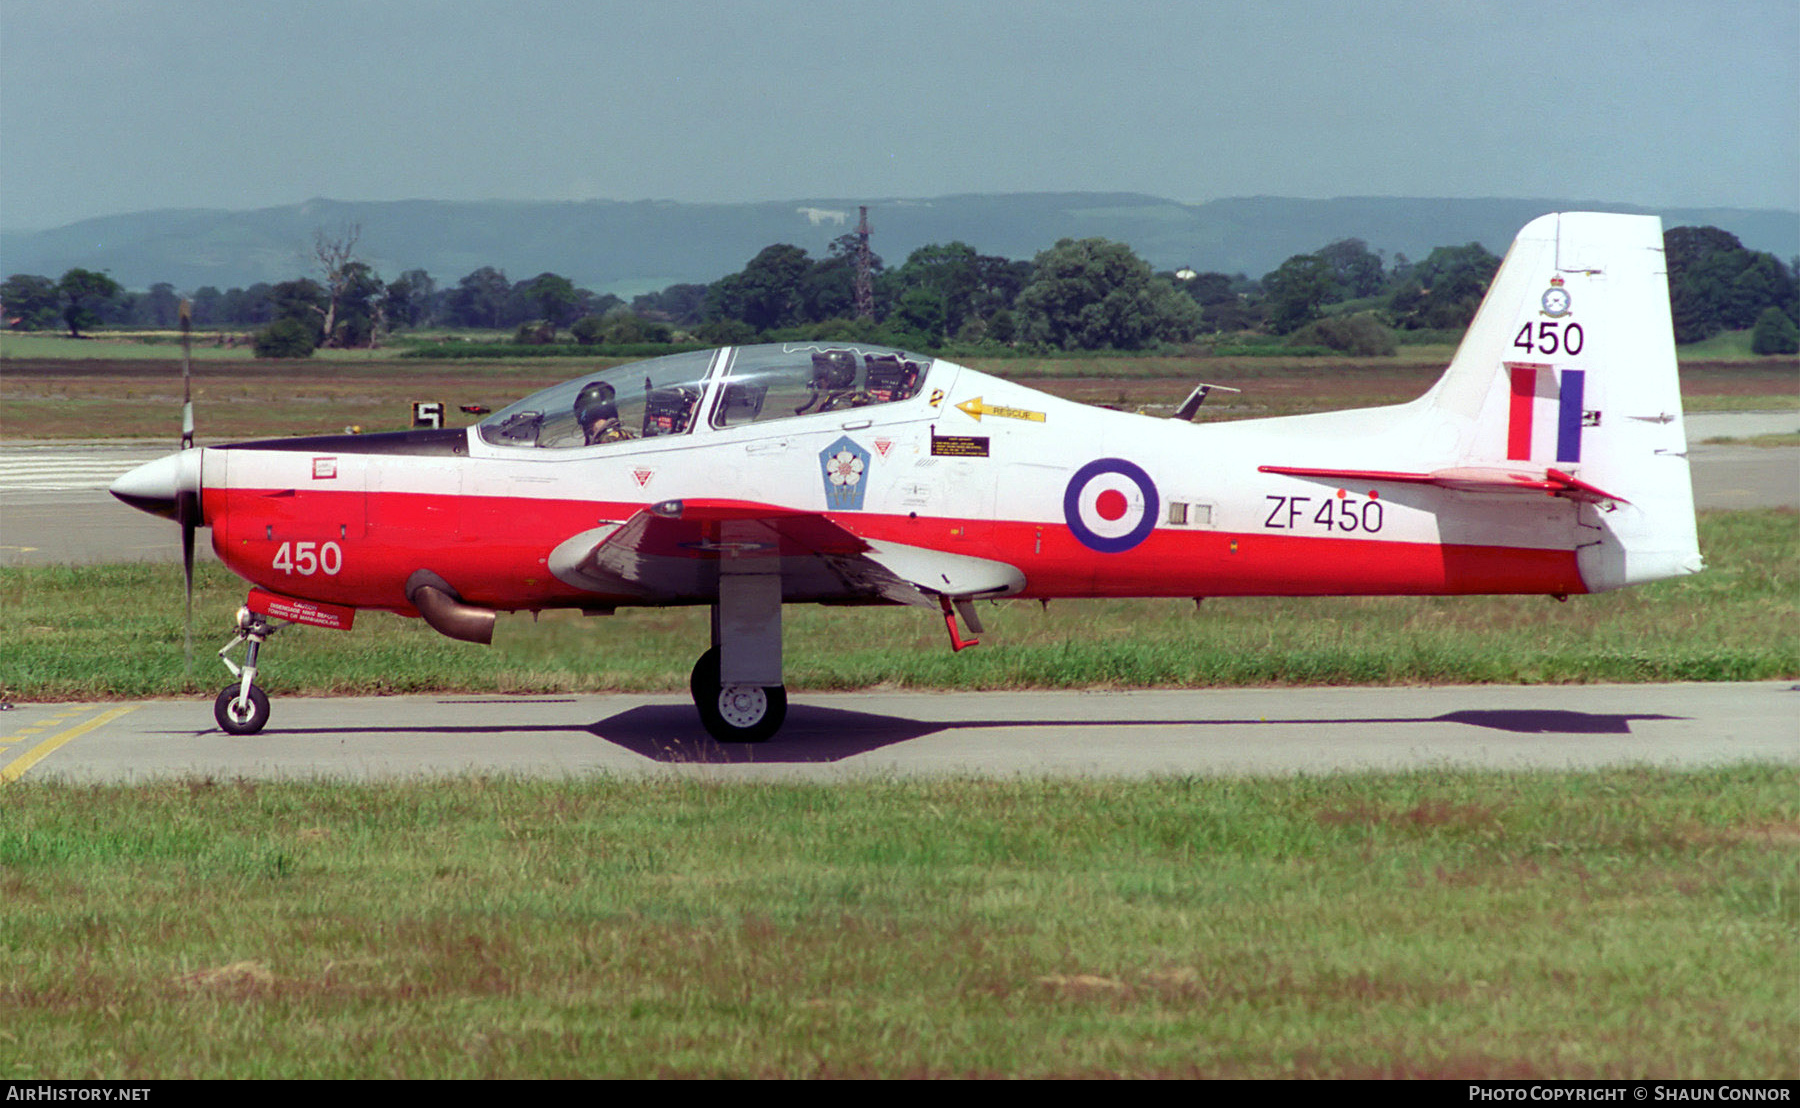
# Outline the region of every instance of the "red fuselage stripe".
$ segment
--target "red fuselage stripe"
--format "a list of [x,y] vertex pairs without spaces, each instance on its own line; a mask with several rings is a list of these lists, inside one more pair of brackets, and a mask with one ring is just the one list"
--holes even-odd
[[[929,518],[857,513],[831,513],[831,522],[864,537],[1005,562],[1020,568],[1029,582],[1023,596],[1035,598],[1323,595],[1559,594],[1584,592],[1573,550],[1423,543],[1377,539],[1159,528],[1129,552],[1101,555],[1085,547],[1064,523]],[[282,491],[212,489],[205,491],[207,518],[224,522],[214,528],[214,548],[237,574],[279,593],[344,605],[408,611],[403,582],[417,569],[428,568],[452,583],[469,603],[512,611],[632,598],[599,596],[562,583],[545,567],[549,552],[571,535],[593,528],[602,520],[626,520],[644,505],[406,493],[310,492],[303,499]]]

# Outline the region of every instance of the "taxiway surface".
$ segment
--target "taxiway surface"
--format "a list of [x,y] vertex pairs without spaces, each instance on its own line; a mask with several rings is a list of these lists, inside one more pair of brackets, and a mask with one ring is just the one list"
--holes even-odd
[[0,781],[53,778],[79,782],[139,782],[172,778],[377,780],[476,772],[553,778],[591,774],[699,774],[718,780],[896,778],[923,775],[1141,777],[1168,775],[1266,775],[1471,768],[1557,771],[1633,764],[1683,769],[1753,760],[1800,767],[1800,685],[1790,682],[1716,684],[1184,690],[1113,692],[862,693],[795,695],[784,732],[765,745],[719,744],[703,733],[692,705],[679,696],[607,695],[549,697],[435,696],[276,699],[269,728],[257,736],[231,737],[213,728],[210,701],[201,700],[25,705],[0,715]]

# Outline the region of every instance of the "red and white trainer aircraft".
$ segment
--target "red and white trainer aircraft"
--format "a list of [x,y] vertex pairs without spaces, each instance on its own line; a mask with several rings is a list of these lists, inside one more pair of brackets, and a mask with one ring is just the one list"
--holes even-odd
[[1398,406],[1236,422],[1193,424],[1194,397],[1173,420],[1086,407],[941,360],[843,342],[789,343],[681,353],[589,374],[529,397],[467,429],[270,440],[184,450],[126,473],[111,489],[125,503],[181,521],[191,569],[192,529],[209,525],[219,559],[253,585],[232,644],[247,642],[246,662],[216,700],[216,720],[230,733],[259,731],[270,713],[256,679],[258,647],[282,621],[347,630],[358,608],[419,616],[451,638],[490,642],[496,611],[708,604],[713,641],[692,671],[692,693],[707,730],[722,741],[763,741],[785,718],[781,623],[784,603],[912,604],[942,612],[954,648],[979,629],[976,598],[1185,597],[1240,595],[1580,594],[1700,571],[1659,219],[1568,212],[1537,218],[1518,235],[1453,363],[1425,396]]

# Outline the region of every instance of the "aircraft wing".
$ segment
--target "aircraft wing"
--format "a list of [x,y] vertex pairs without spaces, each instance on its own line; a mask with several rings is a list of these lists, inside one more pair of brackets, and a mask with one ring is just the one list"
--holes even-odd
[[1499,467],[1451,467],[1421,473],[1413,472],[1278,466],[1258,466],[1259,472],[1342,481],[1424,484],[1458,491],[1476,493],[1527,493],[1562,497],[1573,500],[1594,503],[1605,501],[1628,503],[1625,499],[1556,469],[1511,469]]
[[662,601],[716,601],[720,573],[780,573],[783,601],[885,601],[937,609],[939,596],[954,599],[1012,594],[1024,588],[1025,576],[1011,564],[859,536],[822,514],[745,501],[691,500],[659,504],[639,511],[626,520],[579,533],[555,548],[548,567],[562,581],[596,593]]

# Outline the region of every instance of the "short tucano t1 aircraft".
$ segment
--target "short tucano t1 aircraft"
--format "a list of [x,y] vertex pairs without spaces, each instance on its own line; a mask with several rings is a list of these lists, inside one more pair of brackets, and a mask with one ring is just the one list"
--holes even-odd
[[214,712],[226,732],[255,733],[270,718],[267,696],[254,684],[260,645],[287,622],[348,630],[358,608],[418,616],[452,639],[490,643],[497,611],[701,604],[711,607],[711,644],[692,670],[691,693],[707,730],[721,741],[761,742],[783,723],[782,614],[785,603],[916,605],[942,614],[955,650],[981,629],[973,601],[1000,598],[1592,593],[1701,571],[1660,227],[1656,217],[1564,212],[1540,217],[1520,231],[1446,374],[1422,397],[1398,406],[1211,424],[1192,423],[1203,387],[1170,419],[1085,407],[938,359],[849,342],[783,343],[679,353],[589,374],[525,398],[469,428],[270,440],[186,449],[128,472],[110,490],[123,502],[181,524],[191,593],[193,530],[209,526],[219,559],[252,585],[231,644],[249,644]]

